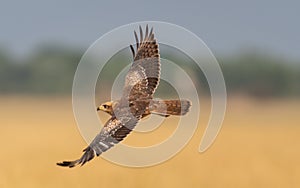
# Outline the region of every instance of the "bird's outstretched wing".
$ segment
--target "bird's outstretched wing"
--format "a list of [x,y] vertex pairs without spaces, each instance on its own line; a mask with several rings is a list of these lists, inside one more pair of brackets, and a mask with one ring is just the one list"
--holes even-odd
[[96,136],[89,146],[83,150],[85,152],[84,153],[81,158],[73,161],[64,161],[61,163],[57,163],[57,165],[62,166],[66,166],[71,168],[78,165],[83,165],[87,162],[91,160],[96,156],[99,156],[101,153],[106,151],[125,138],[131,131],[137,123],[139,119],[135,118],[119,120],[114,117],[110,118],[112,119],[109,119],[102,129],[100,133]]
[[[136,32],[134,31],[136,42],[136,51],[132,45],[130,45],[134,61],[127,75],[126,80],[132,80],[136,78],[136,72],[144,73],[147,80],[143,83],[148,85],[143,87],[142,93],[133,89],[131,93],[133,95],[137,95],[141,94],[148,95],[152,97],[159,83],[160,77],[160,60],[159,47],[157,42],[154,36],[153,29],[152,27],[149,33],[148,24],[146,27],[145,35],[143,35],[142,27],[139,27],[140,35],[140,40],[139,40]],[[125,88],[130,85],[125,84]],[[124,93],[126,94],[126,90]]]
[[118,105],[113,110],[114,114],[108,122],[104,126],[101,131],[84,151],[84,153],[80,159],[73,161],[65,161],[61,163],[57,163],[57,165],[64,166],[73,167],[77,165],[83,165],[95,157],[106,151],[125,138],[132,130],[141,118],[150,102],[153,97],[153,94],[159,82],[160,70],[160,63],[159,59],[158,44],[154,38],[153,29],[148,35],[148,26],[146,26],[146,30],[145,37],[143,37],[143,33],[140,26],[140,43],[135,31],[135,35],[137,42],[137,48],[136,53],[131,45],[134,58],[134,61],[125,79],[125,84],[122,97]]

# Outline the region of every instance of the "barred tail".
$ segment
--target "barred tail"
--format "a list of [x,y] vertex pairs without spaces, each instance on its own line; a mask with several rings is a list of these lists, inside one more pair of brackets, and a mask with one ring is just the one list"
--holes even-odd
[[180,115],[184,115],[188,112],[191,105],[190,101],[186,100],[153,100],[151,104],[150,105],[150,110],[152,114],[155,114],[167,117],[171,115],[175,115],[179,116]]

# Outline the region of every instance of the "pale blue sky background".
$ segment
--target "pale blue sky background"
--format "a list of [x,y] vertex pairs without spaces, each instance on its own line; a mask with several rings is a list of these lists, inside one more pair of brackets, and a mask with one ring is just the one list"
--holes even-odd
[[177,2],[169,0],[167,1],[102,1],[64,1],[54,0],[50,1],[30,0],[25,1],[1,0],[0,7],[0,46],[8,49],[20,55],[33,51],[38,44],[58,42],[80,47],[86,48],[103,34],[116,27],[132,22],[150,20],[165,21],[180,25],[188,29],[198,35],[211,49],[216,55],[232,54],[237,53],[243,49],[248,48],[256,48],[263,53],[268,52],[293,59],[300,59],[300,1],[277,1],[273,0],[231,1],[183,1]]

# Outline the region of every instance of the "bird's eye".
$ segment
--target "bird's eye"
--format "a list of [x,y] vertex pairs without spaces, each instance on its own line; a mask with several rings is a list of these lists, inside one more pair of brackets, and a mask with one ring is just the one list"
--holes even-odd
[[105,109],[109,106],[105,104],[103,106]]

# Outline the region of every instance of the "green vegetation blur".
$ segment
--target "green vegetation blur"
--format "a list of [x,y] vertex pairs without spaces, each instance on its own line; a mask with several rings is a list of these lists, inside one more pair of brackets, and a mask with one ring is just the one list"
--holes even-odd
[[[33,53],[25,58],[15,58],[13,54],[0,49],[0,94],[42,94],[53,95],[51,94],[67,95],[71,94],[73,78],[78,64],[84,51],[76,48],[57,46],[42,46]],[[223,72],[228,93],[231,94],[247,95],[257,97],[300,97],[300,64],[281,58],[255,53],[249,51],[237,54],[230,57],[217,57],[218,61]],[[175,52],[169,51],[165,54],[165,58],[177,60],[182,67],[196,80],[196,84],[200,91],[204,93],[209,93],[208,87],[203,74],[194,66],[190,59],[181,57]],[[124,50],[128,52],[126,58],[129,58],[125,64],[120,63],[122,57],[117,57],[111,64],[112,70],[119,73],[120,67],[125,67],[130,61],[129,53],[129,48]],[[106,74],[100,78],[110,82],[116,74]]]

